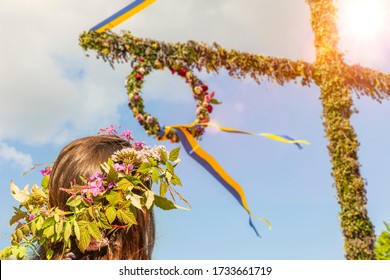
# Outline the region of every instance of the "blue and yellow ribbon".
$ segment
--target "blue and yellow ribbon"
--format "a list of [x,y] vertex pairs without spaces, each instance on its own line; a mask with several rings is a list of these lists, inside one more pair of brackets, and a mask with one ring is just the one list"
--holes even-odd
[[91,28],[91,31],[95,31],[99,33],[104,32],[113,28],[121,23],[150,5],[156,1],[157,0],[136,0],[116,13],[95,26]]
[[[188,130],[188,129],[200,124],[193,124],[166,126],[158,139],[161,140],[167,140],[166,136],[170,130],[174,129],[179,137],[179,139],[187,153],[202,166],[218,181],[225,187],[249,214],[249,224],[254,230],[257,236],[260,236],[252,221],[251,217],[256,219],[265,221],[271,229],[271,223],[265,218],[256,218],[251,212],[247,203],[244,191],[240,185],[232,178],[212,156],[203,149],[202,149],[198,143]],[[234,133],[238,133],[259,136],[267,137],[274,140],[286,143],[300,145],[297,147],[302,148],[301,144],[311,144],[304,140],[296,140],[288,136],[266,133],[258,134],[236,129],[223,127],[213,123],[201,124],[207,126],[213,126],[225,132]]]

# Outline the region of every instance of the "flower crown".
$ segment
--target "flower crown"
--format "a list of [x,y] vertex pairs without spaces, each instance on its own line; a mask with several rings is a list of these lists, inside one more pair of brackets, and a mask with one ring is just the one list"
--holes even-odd
[[[28,185],[21,191],[12,181],[10,185],[12,194],[20,204],[18,208],[14,207],[14,215],[10,221],[10,225],[17,224],[12,237],[11,245],[3,249],[0,253],[0,258],[7,258],[13,255],[18,259],[24,259],[28,248],[38,254],[37,246],[45,246],[46,258],[51,259],[54,252],[50,249],[49,244],[62,243],[64,256],[68,253],[74,241],[81,252],[97,250],[106,245],[106,236],[118,230],[127,230],[137,224],[137,209],[150,212],[154,205],[164,210],[168,210],[177,208],[186,209],[175,204],[175,195],[188,204],[188,203],[172,186],[182,184],[173,170],[178,163],[179,147],[168,153],[164,146],[147,147],[143,142],[136,141],[132,143],[131,131],[123,131],[120,137],[130,142],[131,146],[115,152],[108,160],[100,165],[100,171],[93,174],[88,178],[80,174],[81,184],[77,184],[75,179],[68,188],[59,189],[70,195],[66,203],[69,209],[65,211],[57,207],[49,208],[48,203],[48,186],[51,167],[41,170],[43,177],[40,188],[35,183],[30,190]],[[115,127],[111,125],[108,129],[101,129],[99,133],[119,135]],[[154,183],[159,185],[159,192],[155,193],[151,188]],[[172,201],[165,196],[169,191]]]

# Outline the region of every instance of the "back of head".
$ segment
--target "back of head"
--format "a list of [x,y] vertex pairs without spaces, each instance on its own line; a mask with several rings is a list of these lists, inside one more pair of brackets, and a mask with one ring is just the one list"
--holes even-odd
[[[80,175],[88,177],[100,170],[100,164],[106,161],[115,152],[127,147],[131,147],[130,143],[114,135],[102,135],[98,136],[92,136],[78,139],[70,143],[64,147],[58,156],[53,166],[49,182],[49,207],[57,207],[63,210],[68,210],[66,203],[70,195],[62,190],[69,188],[75,179],[77,184],[81,184]],[[154,243],[155,233],[154,219],[152,210],[143,212],[137,209],[137,225],[132,225],[128,231],[121,229],[111,234],[105,236],[106,243],[102,246],[95,248],[88,249],[82,254],[73,241],[70,251],[77,259],[150,259]],[[59,259],[64,258],[62,250],[62,244],[52,244],[51,248],[54,252],[53,259]],[[45,256],[44,248],[41,248],[40,257]]]

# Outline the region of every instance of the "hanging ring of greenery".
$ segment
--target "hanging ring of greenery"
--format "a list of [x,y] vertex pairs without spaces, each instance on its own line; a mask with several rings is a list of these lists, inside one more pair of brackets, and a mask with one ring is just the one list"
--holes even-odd
[[[154,135],[158,138],[166,138],[174,142],[178,142],[179,141],[177,133],[173,130],[165,131],[164,127],[161,127],[157,118],[144,110],[144,103],[141,95],[146,76],[150,74],[155,70],[162,70],[165,68],[169,68],[172,74],[180,76],[191,87],[195,101],[197,102],[195,124],[200,124],[209,122],[213,107],[211,104],[219,104],[221,103],[214,98],[214,92],[209,92],[207,85],[203,83],[200,79],[196,77],[192,70],[182,65],[177,65],[170,67],[162,65],[164,64],[157,60],[149,61],[147,58],[141,57],[134,60],[132,64],[134,70],[128,75],[125,87],[127,88],[128,96],[128,105],[139,124],[143,126],[148,135]],[[196,125],[188,130],[195,138],[200,138],[205,132],[204,126],[200,125]]]

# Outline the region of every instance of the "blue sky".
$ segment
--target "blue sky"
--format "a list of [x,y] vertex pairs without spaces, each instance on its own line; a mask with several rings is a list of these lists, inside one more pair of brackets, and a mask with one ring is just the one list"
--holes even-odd
[[[271,221],[274,229],[269,230],[264,222],[255,221],[263,238],[257,238],[248,224],[248,215],[219,183],[182,151],[182,161],[177,171],[184,186],[180,191],[193,207],[191,211],[156,211],[157,237],[154,259],[344,259],[343,242],[339,225],[336,193],[330,173],[331,169],[321,117],[321,107],[318,87],[304,88],[293,82],[282,87],[266,81],[259,85],[250,80],[233,80],[223,70],[219,76],[199,73],[201,78],[224,104],[214,107],[213,119],[222,125],[257,132],[283,133],[313,143],[303,149],[262,138],[209,131],[200,143],[244,188],[252,212]],[[132,131],[136,138],[154,146],[158,142],[147,136],[128,110],[124,81],[131,68],[127,65],[118,65],[114,71],[101,61],[94,59],[94,53],[88,59],[78,45],[78,36],[131,1],[81,1],[7,1],[0,3],[0,26],[8,44],[0,44],[0,89],[2,108],[0,115],[0,211],[0,249],[8,244],[11,229],[8,225],[14,203],[9,191],[9,183],[12,179],[19,187],[41,181],[38,170],[21,177],[23,172],[35,163],[52,162],[65,144],[76,138],[95,134],[101,128],[114,123]],[[152,5],[117,28],[131,30],[135,35],[173,42],[192,40],[218,43],[224,47],[267,55],[314,61],[314,52],[308,6],[301,0],[283,1],[159,0]],[[368,98],[355,99],[355,104],[361,113],[353,116],[352,121],[361,142],[359,154],[363,175],[367,180],[368,212],[378,234],[384,229],[383,221],[390,221],[390,173],[386,171],[389,161],[388,143],[390,143],[389,123],[390,119],[390,105],[387,99],[380,104]],[[167,71],[148,75],[143,95],[147,109],[164,124],[189,123],[195,119],[195,105],[189,88],[177,77]],[[383,28],[370,38],[358,37],[340,21],[341,49],[346,52],[346,60],[390,72],[389,16]],[[344,14],[351,2],[339,0],[340,14]],[[384,13],[390,14],[389,4],[382,1]],[[177,146],[164,142],[170,150]]]

